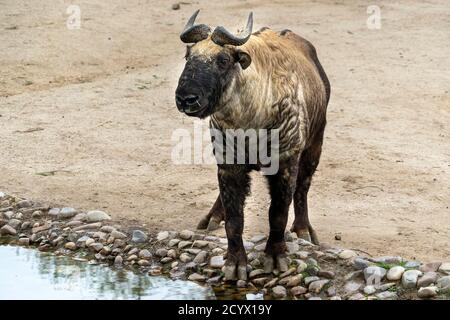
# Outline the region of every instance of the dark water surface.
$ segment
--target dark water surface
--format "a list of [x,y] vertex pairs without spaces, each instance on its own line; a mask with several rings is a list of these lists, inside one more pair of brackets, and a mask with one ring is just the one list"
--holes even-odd
[[69,257],[40,252],[38,250],[12,246],[0,246],[0,299],[133,299],[216,299],[213,289],[206,286],[201,286],[192,282],[179,280],[173,280],[163,277],[144,275],[121,269],[116,269],[103,265],[90,264],[85,261],[78,261]]

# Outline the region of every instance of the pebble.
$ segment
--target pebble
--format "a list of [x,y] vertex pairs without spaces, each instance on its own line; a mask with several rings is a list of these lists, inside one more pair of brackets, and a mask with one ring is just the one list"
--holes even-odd
[[77,221],[84,221],[86,217],[86,213],[79,213],[75,215],[72,219],[72,220]]
[[427,263],[420,266],[419,270],[425,273],[426,272],[437,272],[441,265],[441,262],[430,262],[432,263]]
[[179,10],[181,6],[180,7],[180,3],[173,3],[171,8],[173,9],[171,10]]
[[137,255],[130,255],[127,259],[127,261],[131,261],[136,260],[138,259]]
[[301,282],[303,278],[303,275],[301,274],[297,274],[299,275],[292,276],[288,282],[287,283],[287,287],[293,287],[298,286]]
[[438,273],[434,272],[426,272],[419,280],[418,278],[417,287],[419,288],[423,287],[427,287],[431,285],[431,284],[435,284],[437,281],[439,276]]
[[181,262],[186,263],[192,261],[192,259],[190,255],[186,253],[182,253],[181,255],[180,253],[179,259]]
[[427,299],[435,297],[438,293],[439,289],[437,287],[433,286],[429,287],[423,287],[418,290],[418,297],[423,299]]
[[288,269],[288,270],[281,274],[280,275],[279,277],[282,278],[286,277],[292,274],[296,271],[296,268],[295,267]]
[[262,243],[254,246],[254,250],[255,250],[259,252],[261,252],[265,250],[266,244],[264,243]]
[[364,300],[365,298],[365,296],[361,293],[357,292],[359,293],[356,293],[348,297],[348,300]]
[[141,250],[140,250],[138,255],[139,257],[139,258],[143,259],[147,259],[147,260],[152,258],[152,255],[149,250],[145,249]]
[[398,299],[398,296],[396,292],[386,291],[382,292],[381,292],[377,294],[376,293],[376,298],[380,300],[394,300]]
[[180,241],[179,239],[171,239],[168,244],[171,248],[172,247],[177,246]]
[[103,248],[103,244],[98,242],[95,242],[91,244],[90,243],[89,248],[97,252],[101,251]]
[[447,275],[450,275],[450,263],[442,263],[438,270],[440,272]]
[[396,283],[387,283],[380,285],[375,288],[379,291],[384,291],[388,290],[393,287],[396,286]]
[[201,264],[206,262],[207,261],[208,253],[207,251],[200,251],[195,257],[193,261],[198,264]]
[[110,233],[115,230],[115,228],[111,226],[105,225],[106,226],[102,226],[100,229],[100,231],[107,233]]
[[127,235],[126,234],[116,230],[114,230],[109,234],[116,239],[123,239],[127,238]]
[[274,286],[275,286],[275,285],[278,281],[279,279],[277,278],[275,278],[267,282],[264,286],[264,288],[270,288]]
[[134,230],[132,233],[132,237],[131,241],[134,243],[145,243],[148,239],[148,237],[146,233],[140,230]]
[[311,283],[315,281],[321,280],[320,279],[320,278],[316,276],[308,276],[310,277],[306,277],[304,280],[305,285],[307,285],[307,286]]
[[345,283],[344,287],[344,291],[346,295],[349,295],[359,291],[363,285],[362,283],[354,281],[349,281]]
[[358,257],[356,257],[353,261],[353,267],[358,270],[363,270],[373,264],[369,261],[365,259]]
[[77,227],[83,224],[81,221],[71,221],[69,222],[64,226],[72,228]]
[[114,265],[118,266],[123,264],[123,260],[122,256],[118,255],[117,255],[114,260]]
[[181,249],[185,248],[192,245],[192,242],[188,241],[180,241],[178,244],[178,248]]
[[257,277],[265,274],[265,271],[262,269],[258,269],[254,270],[249,273],[249,277],[250,279],[255,278]]
[[291,293],[293,296],[297,296],[307,293],[308,290],[304,287],[300,286],[296,286],[290,289]]
[[332,271],[328,271],[320,270],[317,275],[320,277],[322,277],[328,279],[334,279],[335,277],[335,273]]
[[77,249],[77,245],[73,242],[68,242],[64,245],[65,249],[72,250],[72,251]]
[[370,266],[364,269],[364,277],[368,285],[379,284],[381,281],[385,276],[387,272],[386,269],[376,266]]
[[165,257],[161,259],[160,262],[164,264],[170,262],[171,262],[174,260],[170,257]]
[[334,286],[330,286],[330,287],[326,289],[326,293],[328,297],[332,297],[336,295],[336,288]]
[[167,251],[167,256],[171,258],[176,259],[177,257],[177,251],[175,249],[171,249]]
[[390,268],[386,276],[387,279],[392,281],[396,281],[401,279],[404,272],[405,272],[405,268],[401,266],[395,266],[391,268]]
[[193,247],[199,248],[202,248],[206,247],[210,243],[209,241],[201,240],[196,240],[195,242],[194,240]]
[[96,222],[98,223],[92,223],[83,225],[73,228],[73,231],[89,230],[96,229],[100,228],[102,226],[100,222]]
[[18,208],[28,208],[33,206],[33,202],[29,200],[22,200],[18,202],[17,205]]
[[253,236],[250,240],[251,242],[256,243],[260,242],[266,239],[266,236],[262,234],[257,235]]
[[320,297],[314,296],[312,296],[307,299],[310,300],[317,301],[315,300],[319,301],[317,300],[322,300],[322,298]]
[[10,235],[14,236],[18,233],[17,232],[14,228],[7,224],[8,225],[4,225],[1,229],[0,227],[0,235]]
[[288,254],[292,254],[296,253],[299,249],[299,247],[298,243],[292,242],[287,242],[286,245],[288,252]]
[[365,286],[363,290],[366,295],[370,295],[374,294],[377,291],[375,287],[376,286],[370,285],[366,286]]
[[179,233],[179,237],[184,240],[189,240],[196,234],[193,231],[189,230],[184,230]]
[[195,273],[191,274],[188,278],[188,280],[192,281],[203,282],[206,280],[206,277],[197,273]]
[[21,225],[22,223],[20,220],[16,219],[10,219],[8,223],[8,225],[9,225],[15,229],[17,230]]
[[252,280],[252,283],[258,286],[264,286],[267,282],[269,278],[265,277],[260,277],[262,278],[257,278]]
[[79,212],[75,209],[70,207],[63,207],[59,212],[56,217],[60,219],[68,219],[73,217]]
[[305,251],[299,251],[295,253],[296,256],[301,259],[307,259],[309,255],[309,252]]
[[437,284],[440,289],[446,290],[450,290],[450,276],[445,276],[437,280]]
[[6,194],[5,193],[0,191],[0,200],[4,198],[6,198]]
[[223,256],[214,256],[210,258],[209,265],[212,268],[222,268],[224,266],[225,262]]
[[408,270],[404,272],[402,278],[402,285],[405,289],[414,288],[415,288],[418,280],[418,278],[422,273],[421,271],[417,270]]
[[287,292],[285,288],[282,286],[276,286],[272,288],[272,295],[276,298],[283,298],[287,296]]
[[158,241],[163,241],[169,238],[169,232],[167,231],[162,231],[158,233],[156,239]]
[[352,250],[344,250],[340,252],[338,256],[340,259],[344,259],[345,260],[353,258],[357,256],[356,252],[355,252]]
[[404,266],[407,269],[416,269],[420,267],[421,263],[416,261],[409,261],[405,263]]
[[150,262],[148,260],[142,259],[138,261],[138,265],[143,267],[151,265],[150,264]]
[[243,288],[247,287],[247,282],[243,280],[238,280],[236,284],[237,287],[239,288]]
[[301,261],[299,261],[298,264],[297,269],[297,273],[301,273],[305,271],[306,270],[308,266],[305,262]]
[[30,243],[30,239],[26,237],[21,238],[19,240],[19,244],[23,246],[28,246]]
[[111,220],[111,217],[106,213],[102,211],[96,210],[91,211],[87,212],[85,219],[88,222],[99,222],[107,220]]
[[164,248],[159,248],[161,249],[156,250],[155,254],[159,257],[163,258],[164,257],[167,255],[168,251],[168,250]]
[[393,264],[399,264],[403,262],[403,258],[398,256],[384,256],[380,257],[372,259],[372,261],[376,263]]

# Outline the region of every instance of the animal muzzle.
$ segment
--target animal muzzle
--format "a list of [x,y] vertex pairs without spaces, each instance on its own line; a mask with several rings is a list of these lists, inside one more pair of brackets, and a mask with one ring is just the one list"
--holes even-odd
[[207,106],[207,102],[200,94],[192,93],[176,92],[176,104],[179,111],[184,113],[188,115],[194,116],[200,114]]

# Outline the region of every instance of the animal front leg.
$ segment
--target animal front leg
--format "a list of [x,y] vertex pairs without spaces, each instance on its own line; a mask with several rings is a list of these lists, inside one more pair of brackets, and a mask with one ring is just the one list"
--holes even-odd
[[297,170],[296,160],[285,162],[276,175],[268,176],[271,199],[271,204],[269,210],[269,214],[270,232],[265,251],[266,255],[264,263],[264,269],[266,273],[271,273],[276,267],[279,271],[283,272],[288,270],[288,260],[286,254],[286,246],[284,236],[288,218],[289,208],[292,201],[293,194],[295,187],[295,181]]
[[219,168],[218,174],[219,180],[220,194],[225,211],[225,227],[228,241],[227,258],[223,271],[226,280],[247,280],[247,259],[242,237],[244,222],[244,218],[243,214],[245,199],[249,192],[250,180],[248,172],[244,166],[234,165],[226,165]]
[[225,211],[221,201],[220,194],[219,194],[213,206],[209,212],[205,217],[201,219],[197,227],[197,229],[202,230],[206,229],[208,231],[212,231],[218,229],[220,226],[221,221],[224,220],[224,215]]

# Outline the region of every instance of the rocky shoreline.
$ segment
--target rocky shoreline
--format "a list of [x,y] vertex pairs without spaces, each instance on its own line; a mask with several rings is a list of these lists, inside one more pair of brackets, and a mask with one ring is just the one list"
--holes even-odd
[[219,291],[226,286],[242,292],[248,292],[267,299],[351,300],[450,299],[450,262],[421,263],[396,256],[372,257],[349,250],[326,245],[317,246],[290,233],[286,234],[289,262],[288,271],[266,273],[263,266],[266,235],[257,235],[244,242],[248,257],[248,281],[226,282],[223,278],[222,268],[224,264],[227,245],[226,239],[188,230],[178,231],[163,231],[153,235],[141,229],[124,230],[103,211],[82,212],[74,208],[52,208],[26,199],[22,199],[0,192],[0,237],[9,243],[24,246],[33,246],[42,251],[48,251],[71,256],[81,253],[93,261],[140,271],[153,275],[166,275],[175,279],[183,279],[208,284]]

